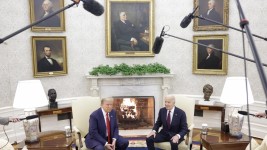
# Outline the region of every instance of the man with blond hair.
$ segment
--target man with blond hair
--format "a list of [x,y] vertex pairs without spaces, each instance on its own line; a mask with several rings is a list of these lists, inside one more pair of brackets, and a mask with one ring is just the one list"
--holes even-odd
[[86,147],[95,150],[115,150],[115,148],[121,150],[126,150],[129,144],[128,140],[125,139],[120,136],[119,135],[117,120],[115,110],[113,110],[113,98],[103,98],[101,101],[101,107],[95,111],[90,115],[89,124],[89,132],[86,137],[85,141],[86,145]]

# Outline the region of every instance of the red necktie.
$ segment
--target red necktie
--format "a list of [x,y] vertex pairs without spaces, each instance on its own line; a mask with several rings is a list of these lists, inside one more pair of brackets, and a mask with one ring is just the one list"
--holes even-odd
[[167,117],[167,125],[170,130],[171,119],[170,118],[170,112],[172,111],[169,111]]
[[108,133],[108,143],[111,144],[111,135],[110,122],[109,117],[107,112],[106,115],[106,125]]

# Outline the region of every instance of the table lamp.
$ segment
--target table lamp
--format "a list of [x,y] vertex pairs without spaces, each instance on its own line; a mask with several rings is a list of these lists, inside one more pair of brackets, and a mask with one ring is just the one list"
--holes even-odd
[[[221,96],[220,100],[222,103],[229,104],[231,107],[228,116],[228,121],[229,125],[230,135],[238,137],[242,137],[242,135],[241,131],[243,123],[244,117],[244,116],[237,113],[241,106],[246,105],[247,105],[247,94],[248,96],[248,104],[253,104],[254,100],[250,86],[248,79],[244,77],[228,77],[226,80]],[[246,90],[246,80],[247,82],[247,93]]]
[[[13,104],[14,109],[15,108],[20,108],[24,109],[25,115],[25,117],[33,115],[36,115],[36,109],[34,108],[39,107],[46,106],[48,105],[48,101],[42,85],[40,80],[27,80],[23,81],[19,81],[17,87]],[[39,123],[38,118],[33,119],[25,120],[23,122],[26,138],[25,142],[27,143],[31,143],[39,141],[38,140],[38,131],[39,133],[38,127]]]

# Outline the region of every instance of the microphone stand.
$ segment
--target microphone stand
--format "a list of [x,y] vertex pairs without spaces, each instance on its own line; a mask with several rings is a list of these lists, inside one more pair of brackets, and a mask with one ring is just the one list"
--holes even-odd
[[[265,97],[267,97],[267,85],[266,76],[262,66],[262,62],[261,61],[255,44],[252,36],[254,36],[256,37],[264,40],[267,41],[267,38],[262,37],[251,33],[250,29],[248,25],[249,21],[245,19],[245,16],[239,0],[236,0],[237,7],[239,12],[240,20],[240,25],[242,29],[245,29],[245,31],[232,27],[223,24],[213,20],[200,16],[194,16],[191,18],[198,18],[212,22],[229,28],[239,31],[243,33],[246,33],[248,41],[254,57],[256,65],[261,81],[265,93]],[[250,122],[249,116],[248,114],[248,119],[249,137],[249,141],[251,141],[251,139]],[[247,103],[247,108],[249,112],[249,106]],[[251,148],[251,143],[250,145],[250,150]],[[266,104],[267,106],[267,102],[266,100]]]
[[[249,44],[253,54],[258,71],[261,81],[265,94],[265,95],[267,99],[267,82],[265,73],[261,64],[261,61],[255,44],[249,27],[248,25],[248,21],[245,18],[245,16],[240,4],[239,0],[236,0],[238,9],[239,10],[240,18],[240,24],[242,28],[245,28],[246,33]],[[267,105],[267,102],[266,103]]]
[[[256,63],[256,64],[261,81],[264,91],[266,99],[267,97],[267,83],[266,76],[263,70],[262,65],[266,66],[264,65],[266,64],[262,64],[260,60],[259,55],[256,48],[254,41],[252,37],[252,35],[256,37],[264,40],[267,41],[267,38],[262,37],[258,35],[252,34],[248,26],[248,22],[245,18],[243,11],[240,4],[239,0],[236,0],[238,9],[240,14],[240,20],[241,20],[240,24],[241,28],[245,28],[245,31],[232,27],[210,19],[200,16],[198,16],[192,15],[192,18],[197,18],[201,19],[224,26],[225,27],[233,29],[241,32],[246,33],[251,49],[254,57],[255,61],[251,61],[252,62]],[[239,56],[235,56],[236,57],[250,61],[249,59]],[[230,55],[234,56],[230,52],[229,55]],[[222,52],[227,54],[226,52],[220,51]],[[267,106],[267,102],[266,100],[266,104]],[[195,42],[194,44],[196,44]]]
[[[255,63],[255,61],[251,59],[240,56],[229,52],[224,51],[221,49],[216,48],[212,47],[209,46],[201,43],[195,42],[182,38],[172,35],[168,34],[166,34],[164,31],[163,36],[164,36],[166,35],[170,37],[171,37],[185,41],[189,42],[190,43],[200,45],[205,47],[210,48],[215,50],[226,54],[229,55],[242,59]],[[267,64],[264,63],[260,64],[264,66],[267,67]]]
[[[246,33],[246,31],[241,30],[237,28],[227,25],[221,23],[207,18],[201,16],[193,15],[192,18],[197,18],[208,21],[214,23],[218,25],[221,25],[225,27],[233,29],[240,32]],[[267,41],[267,38],[265,38],[261,36],[255,34],[251,34],[256,37],[264,40]]]
[[[247,38],[251,49],[255,60],[258,71],[261,81],[265,94],[266,98],[267,96],[267,84],[266,77],[265,73],[261,64],[261,61],[255,44],[249,27],[248,24],[249,23],[244,14],[243,10],[239,1],[240,0],[236,0],[237,7],[239,12],[240,20],[240,25],[242,29],[245,29]],[[248,117],[248,123],[250,140],[251,142],[251,133],[250,129],[249,116]],[[248,110],[249,106],[247,103],[247,108]],[[251,150],[251,143],[250,145],[250,150]],[[266,104],[267,106],[267,102],[266,100]]]
[[76,2],[75,1],[71,4],[70,4],[67,6],[54,12],[43,18],[35,22],[33,22],[33,23],[22,28],[15,32],[10,34],[3,38],[0,38],[0,44],[1,44],[8,39],[28,29],[35,25],[39,24],[39,23],[44,21],[50,18],[63,11],[75,5],[76,3],[78,6],[79,2],[80,1]]

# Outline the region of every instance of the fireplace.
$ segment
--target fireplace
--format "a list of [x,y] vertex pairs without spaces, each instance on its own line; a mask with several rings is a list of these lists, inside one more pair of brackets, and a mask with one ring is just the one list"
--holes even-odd
[[114,99],[114,110],[115,108],[117,114],[118,124],[120,130],[124,130],[145,129],[152,129],[154,124],[155,112],[155,103],[154,96],[116,96],[118,97],[113,97]]

